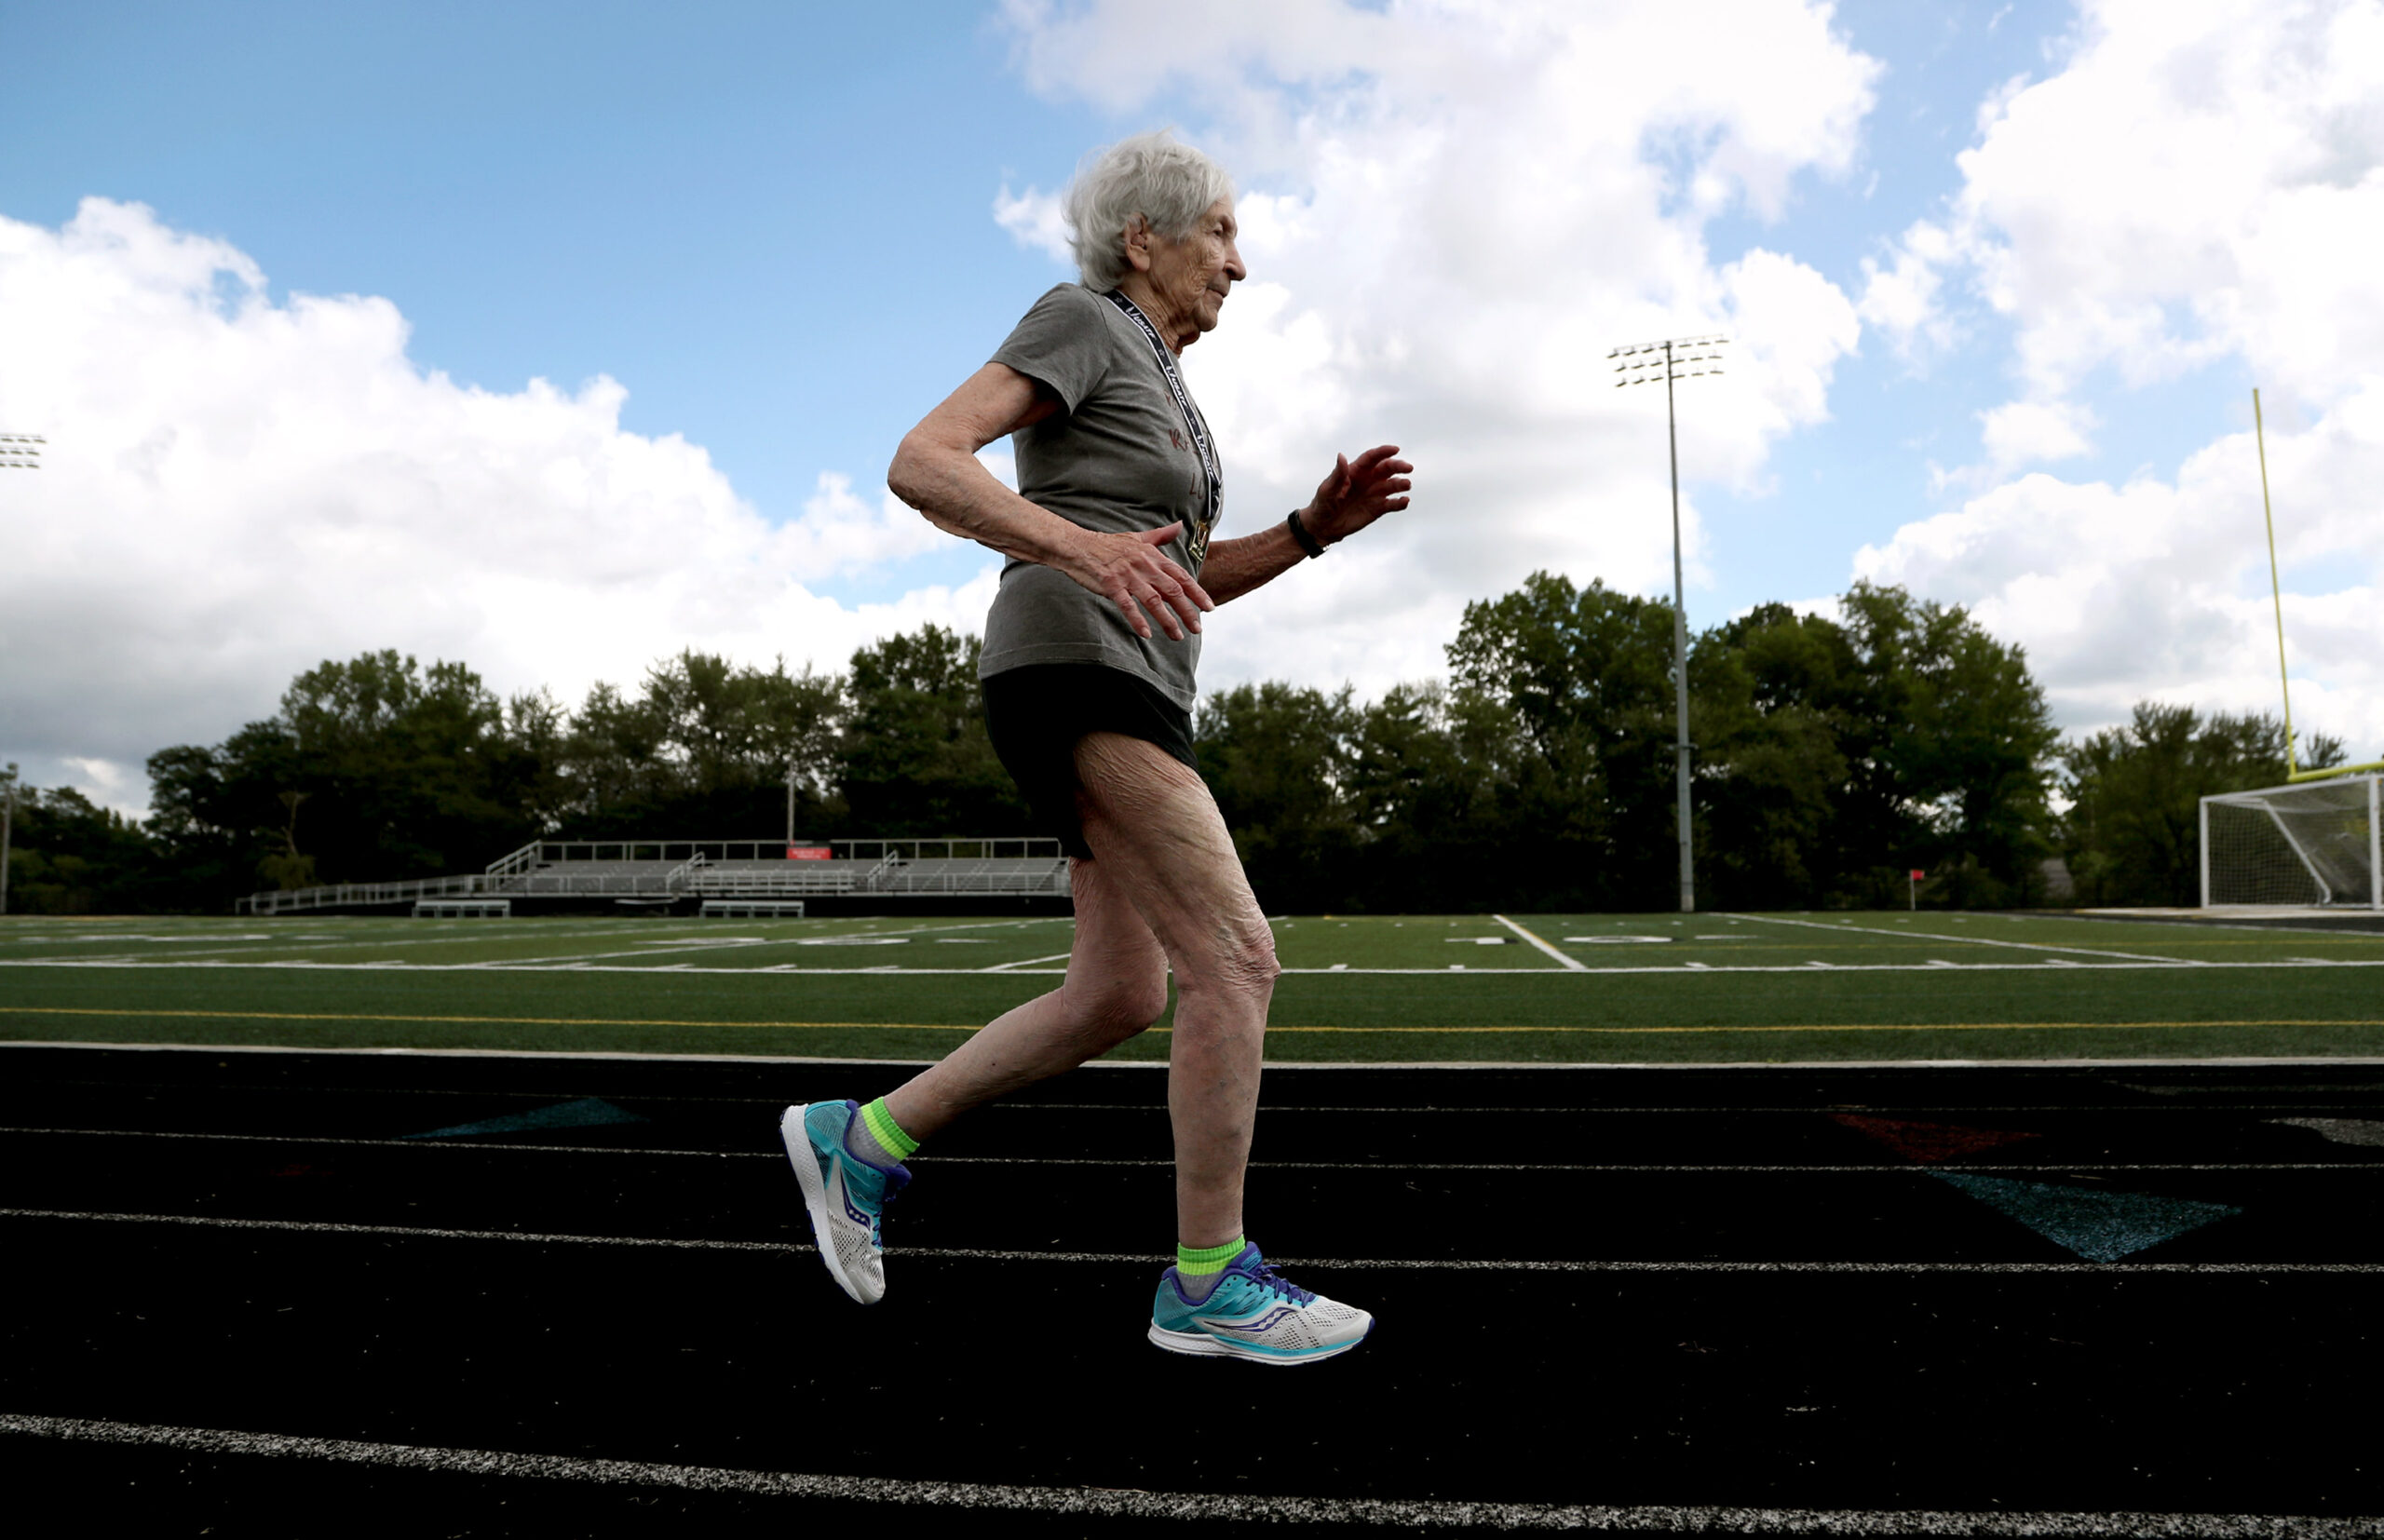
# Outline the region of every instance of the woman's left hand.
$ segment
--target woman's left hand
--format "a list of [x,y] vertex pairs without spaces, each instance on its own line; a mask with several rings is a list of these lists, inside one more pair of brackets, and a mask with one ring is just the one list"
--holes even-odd
[[1384,515],[1408,507],[1412,465],[1397,458],[1397,445],[1383,445],[1365,451],[1354,460],[1337,455],[1335,469],[1321,483],[1311,503],[1300,511],[1301,521],[1314,538],[1328,547],[1361,531]]

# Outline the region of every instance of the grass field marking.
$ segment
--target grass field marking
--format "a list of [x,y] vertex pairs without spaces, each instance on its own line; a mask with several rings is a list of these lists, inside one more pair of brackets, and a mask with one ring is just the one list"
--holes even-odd
[[1492,914],[1492,918],[1524,940],[1571,971],[1588,971],[1586,965],[1562,951],[1533,932],[1504,914]]
[[657,1019],[589,1019],[356,1013],[311,1013],[183,1009],[162,1010],[102,1007],[53,1007],[0,1006],[0,1015],[32,1015],[247,1020],[336,1021],[417,1024],[698,1028],[977,1032],[982,1023],[957,1025],[898,1022],[734,1021]]
[[975,971],[985,973],[998,973],[1020,970],[1052,962],[1063,962],[1072,958],[1072,952],[1049,956],[1022,960],[991,966]]
[[[817,937],[769,937],[742,940],[692,940],[683,945],[658,944],[664,938],[629,951],[532,959],[497,960],[481,964],[457,966],[494,971],[537,965],[560,965],[574,967],[621,958],[659,956],[674,952],[744,950],[748,948],[836,943],[867,944],[941,932],[1008,927],[1064,918],[1050,916],[1027,919],[941,925],[928,920],[902,927],[855,932],[832,932]],[[854,971],[881,971],[875,967]]]
[[[1481,1035],[1484,1034],[1623,1035],[2012,1031],[2123,1031],[2166,1029],[2318,1028],[2384,1028],[2384,1020],[2278,1020],[2187,1021],[1862,1023],[1841,1024],[1641,1026],[1500,1025],[1408,1026],[1269,1025],[1271,1033],[1311,1034]],[[567,1019],[365,1013],[319,1013],[101,1007],[0,1006],[0,1015],[92,1017],[140,1020],[219,1020],[277,1021],[334,1021],[413,1024],[701,1028],[729,1030],[924,1031],[974,1033],[982,1025],[888,1022],[750,1021],[648,1019]],[[1171,1035],[1172,1027],[1145,1028],[1147,1034]]]
[[1724,917],[1761,923],[1812,928],[1837,935],[1855,934],[1897,938],[1907,940],[1921,939],[2013,948],[2037,952],[2054,952],[2122,959],[2138,963],[2155,963],[2179,967],[2197,967],[2208,966],[2193,959],[2162,958],[2086,947],[1994,939],[1971,935],[1957,937],[1878,930],[1850,924],[1837,925],[1749,913],[1731,913]]

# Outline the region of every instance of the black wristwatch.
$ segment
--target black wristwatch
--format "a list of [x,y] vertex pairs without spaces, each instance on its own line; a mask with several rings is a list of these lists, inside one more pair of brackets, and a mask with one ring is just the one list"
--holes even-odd
[[1294,539],[1306,553],[1308,559],[1320,558],[1325,554],[1325,547],[1316,540],[1302,522],[1297,509],[1288,515],[1286,522]]

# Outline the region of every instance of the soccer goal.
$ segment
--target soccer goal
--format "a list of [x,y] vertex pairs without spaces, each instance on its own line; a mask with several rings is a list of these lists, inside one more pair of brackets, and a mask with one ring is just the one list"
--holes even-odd
[[2384,867],[2379,867],[2379,802],[2384,800],[2384,775],[2366,774],[2202,798],[2201,804],[2201,906],[2250,906],[2356,908],[2384,912]]

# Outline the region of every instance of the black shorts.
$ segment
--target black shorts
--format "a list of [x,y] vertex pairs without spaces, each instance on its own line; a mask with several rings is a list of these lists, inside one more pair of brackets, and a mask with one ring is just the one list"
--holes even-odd
[[1140,677],[1102,664],[1037,664],[1003,671],[982,681],[987,727],[994,749],[1033,810],[1039,829],[1058,836],[1067,855],[1089,859],[1075,801],[1079,785],[1074,761],[1075,744],[1089,733],[1110,732],[1153,743],[1197,772],[1189,712]]

